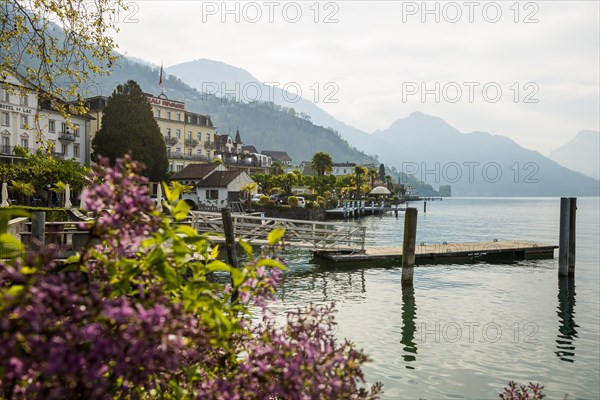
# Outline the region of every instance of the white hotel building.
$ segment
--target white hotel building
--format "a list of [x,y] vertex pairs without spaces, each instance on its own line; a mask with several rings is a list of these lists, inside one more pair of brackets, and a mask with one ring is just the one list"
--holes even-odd
[[87,145],[91,116],[70,115],[70,126],[66,123],[65,119],[61,113],[53,109],[47,104],[40,103],[38,98],[39,90],[29,84],[20,76],[14,73],[0,80],[0,163],[12,163],[18,156],[15,152],[15,147],[19,146],[33,153],[40,149],[48,152],[58,158],[75,160],[82,165],[89,162],[89,155]]

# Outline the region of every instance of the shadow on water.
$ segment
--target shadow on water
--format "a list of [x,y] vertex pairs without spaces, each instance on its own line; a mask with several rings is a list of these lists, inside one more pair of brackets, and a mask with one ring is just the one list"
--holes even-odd
[[[403,350],[403,359],[408,363],[416,361],[417,347],[415,340],[415,335],[416,327],[415,323],[416,315],[416,309],[414,292],[414,288],[411,286],[402,286],[402,320],[401,343],[404,345]],[[407,364],[406,369],[415,369],[412,365]]]
[[559,331],[556,338],[557,350],[555,353],[560,360],[573,363],[575,360],[575,348],[574,339],[578,337],[576,328],[580,327],[575,322],[574,316],[575,296],[575,283],[573,277],[559,277],[559,290],[558,294],[559,304],[557,309],[557,313],[559,318]]

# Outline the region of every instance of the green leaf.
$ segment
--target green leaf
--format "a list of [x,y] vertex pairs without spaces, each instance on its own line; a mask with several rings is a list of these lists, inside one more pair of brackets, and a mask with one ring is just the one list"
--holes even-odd
[[191,210],[191,206],[186,202],[182,200],[179,200],[175,206],[172,211],[172,215],[175,220],[178,221],[184,220],[187,216],[190,210]]
[[279,262],[275,260],[268,258],[264,258],[266,259],[260,259],[256,264],[258,267],[263,266],[268,267],[275,268],[286,271],[288,268]]
[[219,245],[215,245],[217,246],[214,246],[211,252],[210,257],[212,260],[217,259],[217,258],[219,254]]
[[175,233],[192,237],[198,237],[198,232],[190,226],[186,225],[180,225],[175,228]]
[[207,272],[214,272],[218,271],[229,272],[234,268],[219,260],[213,260],[206,265]]
[[8,296],[15,297],[17,296],[24,290],[24,286],[22,285],[12,285],[6,292],[6,293]]
[[283,236],[286,230],[281,228],[277,228],[268,233],[268,241],[270,245],[275,245],[280,241]]
[[253,250],[252,246],[245,241],[240,239],[238,243],[239,243],[240,247],[243,249],[247,256],[249,261],[251,262],[253,259]]

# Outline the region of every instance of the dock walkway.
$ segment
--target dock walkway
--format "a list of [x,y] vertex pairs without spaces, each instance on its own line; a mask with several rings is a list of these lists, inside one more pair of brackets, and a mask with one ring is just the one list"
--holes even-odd
[[[494,258],[492,259],[505,258],[517,259],[524,258],[554,258],[554,250],[559,246],[525,241],[495,241],[493,242],[473,242],[459,243],[425,244],[417,245],[415,253],[417,263],[422,264],[440,262],[463,261]],[[399,246],[386,246],[366,248],[359,252],[349,252],[325,250],[313,250],[313,255],[318,258],[337,263],[388,261],[402,261],[402,245]]]

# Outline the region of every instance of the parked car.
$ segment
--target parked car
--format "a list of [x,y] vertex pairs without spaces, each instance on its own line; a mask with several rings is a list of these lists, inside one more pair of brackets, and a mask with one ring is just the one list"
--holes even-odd
[[274,201],[276,205],[283,205],[288,203],[288,195],[282,194],[275,194],[270,196],[270,200]]
[[261,193],[257,193],[253,195],[252,194],[251,201],[261,202],[260,201],[261,197],[266,195]]
[[305,208],[306,204],[305,198],[300,196],[297,196],[298,202],[298,207],[303,208]]

